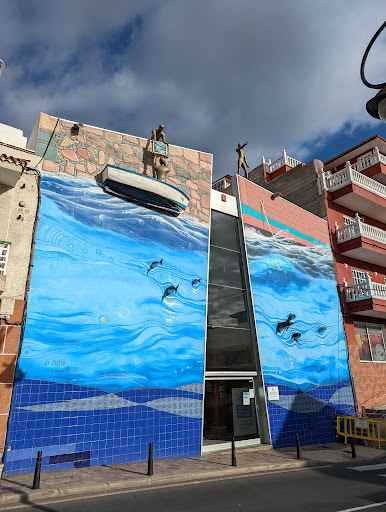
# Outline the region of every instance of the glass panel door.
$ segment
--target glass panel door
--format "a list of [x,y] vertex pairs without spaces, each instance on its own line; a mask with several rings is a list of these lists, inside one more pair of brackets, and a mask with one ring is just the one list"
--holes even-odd
[[205,384],[204,421],[203,444],[206,446],[230,441],[234,435],[235,441],[258,438],[258,433],[253,383],[251,380],[208,380]]

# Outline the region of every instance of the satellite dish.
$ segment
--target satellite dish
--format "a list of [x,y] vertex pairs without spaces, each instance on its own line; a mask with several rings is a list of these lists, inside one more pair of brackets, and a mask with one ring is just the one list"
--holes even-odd
[[0,77],[5,67],[5,63],[0,59]]

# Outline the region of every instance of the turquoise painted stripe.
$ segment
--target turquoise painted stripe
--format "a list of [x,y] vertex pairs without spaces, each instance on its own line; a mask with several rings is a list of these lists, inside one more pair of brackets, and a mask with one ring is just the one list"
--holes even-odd
[[331,250],[330,246],[308,236],[275,220],[268,217],[267,218],[261,213],[253,209],[247,205],[243,203],[241,203],[242,212],[264,222],[268,220],[269,224],[294,235],[300,238],[308,241],[316,245],[322,246]]

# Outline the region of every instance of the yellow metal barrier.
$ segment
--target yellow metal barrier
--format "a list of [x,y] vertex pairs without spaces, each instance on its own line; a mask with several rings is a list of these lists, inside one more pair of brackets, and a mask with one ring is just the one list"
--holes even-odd
[[345,444],[347,444],[347,438],[356,438],[378,442],[378,448],[381,448],[381,442],[386,442],[386,423],[381,421],[365,418],[359,418],[351,416],[338,416],[336,420],[336,428],[337,434],[344,436]]

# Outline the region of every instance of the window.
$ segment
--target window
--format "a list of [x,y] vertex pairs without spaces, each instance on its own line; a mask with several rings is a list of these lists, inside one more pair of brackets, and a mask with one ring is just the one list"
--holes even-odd
[[211,246],[219,247],[239,252],[240,251],[238,234],[237,218],[214,210],[212,210],[211,217],[211,238],[210,242]]
[[370,362],[386,362],[385,335],[383,326],[370,324],[359,324],[355,323],[354,326],[355,332],[355,336],[358,346],[360,360]]
[[7,266],[9,254],[9,251],[11,244],[10,242],[2,242],[4,241],[0,242],[0,275],[6,275]]
[[209,283],[208,312],[208,326],[213,327],[249,328],[249,322],[246,303],[245,291],[241,289],[213,285]]
[[246,329],[224,328],[219,327],[213,328],[208,326],[207,335],[207,343],[206,366],[206,371],[256,371],[256,366],[254,362],[250,331]]
[[211,238],[209,276],[208,300],[207,338],[206,371],[255,371],[256,368],[247,302],[238,233],[237,218],[217,211],[212,210],[211,223]]
[[235,288],[243,288],[242,278],[240,270],[240,253],[226,249],[213,246],[211,246],[210,251],[209,279],[210,283],[223,286],[227,286]]

